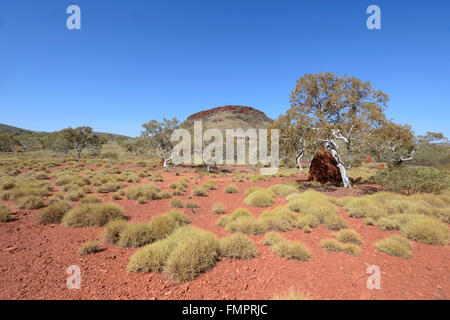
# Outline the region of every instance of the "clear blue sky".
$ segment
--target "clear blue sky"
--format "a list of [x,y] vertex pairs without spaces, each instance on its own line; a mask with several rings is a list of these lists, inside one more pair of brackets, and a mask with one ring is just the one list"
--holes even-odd
[[[427,131],[442,131],[450,139],[450,1],[425,1],[331,0],[327,1],[241,0],[174,1],[170,0],[107,0],[0,0],[0,122],[33,130],[54,131],[69,126],[90,125],[94,130],[135,136],[139,134],[143,122],[164,117],[176,117],[182,121],[190,114],[207,108],[229,104],[250,105],[263,111],[270,117],[275,118],[289,107],[289,95],[299,77],[306,73],[331,72],[359,77],[391,96],[387,114],[401,124],[409,123],[418,135]],[[366,9],[371,3],[381,6],[382,30],[367,30],[366,25]],[[82,30],[66,29],[66,9],[72,3],[81,7]]]

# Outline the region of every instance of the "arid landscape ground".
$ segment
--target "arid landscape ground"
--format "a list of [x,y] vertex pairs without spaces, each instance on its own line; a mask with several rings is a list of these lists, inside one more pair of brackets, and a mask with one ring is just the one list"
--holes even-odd
[[[63,198],[74,207],[79,206],[83,198],[96,196],[104,203],[114,203],[122,208],[127,224],[147,223],[153,218],[174,209],[183,212],[190,226],[212,232],[219,240],[234,233],[215,223],[223,216],[229,216],[238,208],[246,208],[254,218],[260,217],[263,212],[281,206],[290,208],[297,218],[304,215],[303,209],[297,210],[288,203],[295,201],[294,196],[287,200],[288,194],[320,193],[331,199],[361,198],[373,193],[381,194],[385,188],[375,184],[360,183],[351,189],[307,182],[307,172],[298,172],[296,168],[281,169],[278,175],[267,178],[258,175],[258,171],[247,167],[223,167],[216,173],[206,173],[195,168],[174,167],[167,169],[143,163],[125,163],[95,159],[78,162],[65,160],[60,157],[45,161],[31,158],[27,160],[1,156],[2,167],[14,171],[15,186],[6,186],[3,179],[1,204],[10,209],[11,214],[7,222],[0,223],[0,299],[270,299],[292,295],[296,298],[315,299],[450,299],[450,251],[447,245],[436,245],[410,240],[411,254],[409,258],[394,256],[377,250],[374,246],[379,241],[394,235],[401,235],[403,231],[380,228],[381,224],[372,224],[359,217],[351,217],[343,202],[326,200],[327,205],[336,206],[340,227],[319,223],[311,228],[297,225],[285,228],[272,228],[287,240],[298,241],[309,251],[308,259],[288,259],[272,251],[270,246],[264,245],[265,232],[242,230],[257,248],[258,256],[248,259],[235,259],[218,255],[214,264],[188,281],[180,281],[162,272],[133,273],[126,269],[130,259],[139,248],[126,248],[104,241],[105,226],[71,227],[64,223],[40,223],[38,217],[55,198]],[[351,229],[357,232],[361,241],[356,247],[356,251],[328,251],[320,243],[325,239],[334,239],[337,229]],[[271,188],[273,202],[264,208],[246,204],[246,192],[252,186],[267,189],[275,185],[290,186],[286,192]],[[169,192],[171,198],[135,201],[127,191],[132,186],[151,184]],[[38,188],[50,190],[42,196],[43,203],[35,205],[37,209],[26,209],[27,205],[12,199],[15,194],[6,192],[25,186],[33,193]],[[81,269],[81,289],[68,290],[66,268],[75,264]],[[372,265],[379,266],[381,271],[381,288],[369,290],[367,284],[367,268]],[[77,182],[64,182],[61,176],[87,177],[80,198],[67,195],[81,187],[69,185]],[[80,255],[79,249],[85,242],[99,239],[99,253]],[[195,201],[197,208],[174,208],[172,201],[175,197],[184,202]],[[205,196],[196,196],[192,189],[211,184]],[[185,182],[183,195],[173,195],[176,185],[183,178]],[[225,213],[214,213],[213,208],[218,202],[223,204]],[[99,188],[113,182],[118,184],[112,191]],[[231,193],[223,192],[228,185],[234,185],[238,188]],[[448,201],[440,212],[449,211]],[[101,176],[109,176],[102,181]]]

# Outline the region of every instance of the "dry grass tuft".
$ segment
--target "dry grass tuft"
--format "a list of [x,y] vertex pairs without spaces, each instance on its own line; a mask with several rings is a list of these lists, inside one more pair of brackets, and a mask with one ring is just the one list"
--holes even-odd
[[79,249],[79,254],[82,256],[99,252],[101,251],[101,247],[99,241],[93,240],[95,241],[89,241],[83,244]]
[[375,243],[374,246],[376,249],[384,253],[395,256],[403,258],[409,258],[412,256],[411,249],[412,249],[411,245],[407,239],[399,236],[391,236],[393,237],[386,238]]
[[234,259],[249,259],[257,257],[259,254],[258,250],[255,244],[247,237],[241,233],[237,233],[221,239],[219,242],[220,252],[222,256]]

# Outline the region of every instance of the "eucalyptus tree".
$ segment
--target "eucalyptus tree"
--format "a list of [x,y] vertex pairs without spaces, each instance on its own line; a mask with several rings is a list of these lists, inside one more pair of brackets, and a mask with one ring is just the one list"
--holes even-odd
[[170,120],[165,118],[164,117],[162,122],[152,120],[142,125],[145,130],[141,132],[141,136],[135,140],[135,149],[137,154],[148,157],[152,157],[157,156],[163,159],[163,166],[167,167],[168,163],[172,157],[171,152],[174,146],[174,142],[171,139],[172,134],[178,126],[179,121],[175,118]]
[[300,169],[300,160],[305,153],[314,154],[319,147],[323,147],[331,153],[341,174],[343,184],[346,188],[351,186],[346,170],[354,162],[368,155],[377,154],[382,155],[387,149],[396,154],[398,161],[405,161],[413,156],[403,157],[402,153],[413,151],[414,140],[413,135],[409,127],[395,124],[386,118],[384,113],[389,99],[387,95],[381,91],[375,90],[369,82],[364,82],[357,78],[344,75],[340,77],[331,73],[320,73],[316,74],[306,74],[299,79],[290,97],[291,108],[274,122],[273,127],[280,129],[281,135],[281,148],[287,154],[295,157]]
[[62,130],[61,135],[67,144],[71,145],[74,150],[75,150],[77,155],[77,159],[80,160],[82,151],[88,148],[99,148],[102,144],[106,143],[106,139],[97,135],[93,133],[92,128],[87,126],[80,126],[82,127],[72,128],[70,127]]

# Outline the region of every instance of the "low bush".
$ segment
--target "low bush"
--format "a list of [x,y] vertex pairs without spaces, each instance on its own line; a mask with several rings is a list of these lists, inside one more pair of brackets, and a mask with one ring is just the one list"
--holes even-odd
[[268,188],[268,190],[278,195],[281,195],[286,196],[294,193],[298,193],[298,192],[297,188],[287,184],[276,184],[278,185],[273,185]]
[[11,211],[10,211],[9,207],[3,204],[0,204],[0,222],[5,222],[9,221],[11,215]]
[[112,182],[108,182],[100,186],[96,189],[98,193],[107,193],[114,192],[120,189],[120,184],[118,183]]
[[72,207],[68,202],[60,200],[61,201],[56,201],[52,202],[49,206],[41,211],[37,217],[37,221],[41,224],[57,224],[61,222],[63,217]]
[[161,190],[160,188],[152,184],[145,184],[137,186],[129,187],[125,192],[126,197],[131,200],[145,199],[146,200],[156,200],[160,199],[160,195],[159,194]]
[[221,203],[215,203],[213,206],[212,211],[216,214],[224,214],[225,212],[225,206]]
[[339,215],[331,213],[331,214],[326,215],[324,219],[323,218],[323,223],[325,226],[327,228],[331,230],[339,230],[347,228],[347,225],[344,219]]
[[323,239],[320,243],[320,247],[325,249],[327,251],[336,252],[343,251],[343,249],[344,245],[340,242],[334,239]]
[[83,244],[79,249],[79,254],[82,256],[99,252],[101,251],[101,249],[99,241],[95,241],[97,240],[93,241],[89,241]]
[[102,226],[112,220],[119,219],[123,219],[124,217],[122,208],[116,205],[108,203],[95,203],[91,204],[81,204],[67,212],[63,217],[62,221],[66,226],[73,227],[79,227]]
[[439,170],[431,167],[405,166],[394,165],[378,172],[374,177],[375,182],[386,187],[392,191],[405,194],[420,193],[429,193],[438,192],[450,188],[450,172],[446,170]]
[[249,259],[257,257],[259,254],[258,250],[255,244],[247,237],[241,233],[237,233],[221,239],[219,242],[220,252],[222,256],[234,259]]
[[148,223],[140,223],[128,224],[120,233],[118,243],[120,247],[139,247],[164,238],[171,234],[176,229],[182,226],[189,224],[189,220],[187,218],[182,212],[171,210],[164,214],[156,216]]
[[44,205],[43,199],[38,196],[30,195],[31,196],[26,196],[18,198],[15,202],[16,207],[20,209],[32,210],[42,208]]
[[260,187],[251,187],[247,189],[246,190],[244,193],[245,196],[247,196],[251,194],[253,192],[258,191],[262,191],[266,190]]
[[156,239],[153,233],[153,229],[149,223],[131,223],[126,225],[126,227],[121,231],[119,235],[119,239],[117,243],[120,247],[127,248],[131,248],[140,247],[150,243],[154,242]]
[[71,190],[66,194],[65,199],[74,202],[79,200],[84,197],[85,193],[82,188],[78,187]]
[[266,230],[280,231],[284,232],[289,231],[296,227],[298,223],[298,216],[292,212],[287,208],[282,206],[278,206],[272,210],[267,210],[263,212],[258,220],[264,225]]
[[207,189],[203,187],[193,187],[191,192],[193,196],[207,196],[208,194],[208,189]]
[[183,208],[184,206],[184,204],[182,200],[178,198],[172,198],[170,202],[171,206],[175,208]]
[[247,205],[257,207],[268,207],[274,204],[273,194],[269,192],[257,190],[251,193],[246,197],[244,201]]
[[230,219],[225,226],[225,230],[229,232],[240,232],[246,234],[252,235],[256,235],[263,234],[267,232],[266,226],[252,216],[241,216],[235,219]]
[[238,187],[236,185],[232,184],[230,185],[229,185],[224,188],[224,192],[227,193],[231,194],[233,193],[237,193],[238,191]]
[[442,222],[434,218],[430,217],[421,217],[413,220],[405,224],[401,229],[402,234],[409,239],[410,239],[427,244],[442,245],[446,245],[448,241],[449,233],[447,226]]
[[278,233],[272,231],[265,233],[264,242],[263,240],[264,245],[268,245],[271,246],[275,244],[284,240],[284,238]]
[[119,220],[113,220],[107,223],[104,231],[102,235],[102,238],[104,242],[109,243],[116,243],[118,242],[120,237],[120,233],[127,227],[127,225],[126,221],[122,219],[117,219]]
[[185,207],[188,208],[192,208],[190,209],[197,208],[198,208],[198,204],[193,200],[190,200],[186,202]]
[[99,197],[95,196],[89,196],[82,198],[80,201],[80,203],[84,204],[91,203],[101,203],[102,201]]
[[402,237],[398,236],[391,236],[393,237],[386,238],[375,243],[374,247],[381,252],[391,255],[403,258],[410,258],[412,255],[411,250],[412,248],[408,240]]
[[219,243],[217,239],[212,233],[188,226],[178,229],[168,237],[162,240],[149,245],[135,252],[127,266],[128,272],[163,272],[173,279],[181,281],[193,280],[198,274],[212,268],[215,264],[220,254]]
[[310,261],[310,253],[308,249],[301,243],[296,241],[291,241],[283,240],[272,245],[271,247],[274,252],[280,256],[289,259],[293,259],[303,261]]
[[355,255],[356,256],[360,255],[360,249],[358,245],[352,243],[348,243],[343,245],[343,251],[349,254]]
[[358,245],[362,245],[362,240],[360,236],[355,230],[351,229],[344,229],[333,235],[337,238],[336,239],[343,243],[352,243]]

